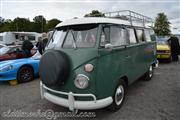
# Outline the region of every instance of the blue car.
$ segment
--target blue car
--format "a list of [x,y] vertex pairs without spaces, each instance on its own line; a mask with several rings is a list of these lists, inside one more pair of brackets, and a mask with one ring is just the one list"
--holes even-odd
[[35,55],[30,58],[19,59],[15,60],[9,60],[1,62],[0,63],[0,81],[11,81],[15,80],[19,83],[26,82],[33,80],[34,77],[37,76],[38,76],[39,70],[39,66],[40,56],[38,51]]

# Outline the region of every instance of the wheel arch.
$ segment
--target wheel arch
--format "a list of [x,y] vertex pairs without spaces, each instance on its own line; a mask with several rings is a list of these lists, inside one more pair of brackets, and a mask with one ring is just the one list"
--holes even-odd
[[128,77],[126,76],[122,76],[122,78],[121,76],[119,80],[123,80],[125,83],[127,87],[129,84]]
[[34,74],[34,67],[32,65],[28,64],[25,64],[23,65],[19,68],[17,72],[17,76],[18,76],[18,72],[19,72],[21,68],[26,67],[30,67],[33,71]]
[[[125,82],[126,88],[129,84],[128,77],[126,75],[119,77],[119,78],[115,85],[116,87],[119,83],[120,82],[122,81]],[[115,90],[115,86],[113,89],[113,94]]]

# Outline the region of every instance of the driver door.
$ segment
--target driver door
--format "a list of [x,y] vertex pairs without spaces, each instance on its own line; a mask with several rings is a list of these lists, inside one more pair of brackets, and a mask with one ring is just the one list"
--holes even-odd
[[[108,91],[110,92],[115,86],[120,78],[120,77],[125,76],[131,76],[131,61],[131,57],[129,53],[129,51],[126,47],[128,43],[127,38],[127,30],[121,26],[119,25],[107,25],[109,26],[104,26],[102,29],[100,40],[99,56],[98,61],[98,71],[97,75],[102,81],[98,84],[102,86],[101,87],[99,86],[96,88],[102,88],[105,90],[103,91]],[[99,79],[98,82],[100,81]],[[108,44],[108,48],[107,46]]]

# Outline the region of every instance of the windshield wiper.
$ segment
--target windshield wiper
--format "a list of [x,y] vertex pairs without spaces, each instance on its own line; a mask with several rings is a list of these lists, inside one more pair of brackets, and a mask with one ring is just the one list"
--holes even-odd
[[77,47],[74,34],[73,34],[72,30],[70,30],[73,37],[73,46],[75,50]]

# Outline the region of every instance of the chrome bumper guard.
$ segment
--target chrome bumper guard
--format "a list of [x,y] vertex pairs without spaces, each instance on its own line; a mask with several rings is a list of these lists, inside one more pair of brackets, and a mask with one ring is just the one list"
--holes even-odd
[[[76,109],[86,110],[97,109],[105,107],[111,104],[113,101],[112,97],[108,97],[103,99],[97,100],[95,95],[91,94],[77,94],[70,92],[66,92],[58,91],[51,89],[46,86],[40,81],[40,88],[41,96],[42,100],[44,98],[54,103],[62,106],[67,107],[72,111]],[[93,99],[93,101],[78,101],[74,99],[75,96],[82,97],[92,97]],[[66,95],[68,96],[68,99],[62,98],[49,93],[48,91],[47,93],[47,90],[53,92],[57,94]]]

